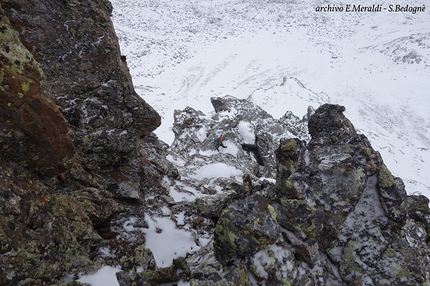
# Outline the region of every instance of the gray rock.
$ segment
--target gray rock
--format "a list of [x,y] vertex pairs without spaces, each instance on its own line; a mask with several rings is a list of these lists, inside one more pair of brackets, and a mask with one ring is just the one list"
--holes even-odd
[[228,206],[222,213],[216,225],[214,236],[214,247],[215,255],[222,265],[230,265],[236,261],[249,257],[257,252],[265,246],[276,242],[281,236],[280,228],[276,220],[276,214],[273,208],[263,196],[257,194],[247,198],[243,201],[238,201]]
[[[194,164],[199,160],[203,160],[207,163],[212,162],[225,163],[245,172],[258,177],[274,178],[276,173],[276,159],[274,152],[278,146],[280,138],[287,136],[294,137],[298,136],[307,138],[306,122],[301,120],[289,111],[279,120],[275,119],[260,107],[245,99],[240,100],[230,96],[210,99],[216,113],[211,116],[206,115],[189,107],[181,111],[175,109],[173,130],[175,134],[175,139],[171,146],[171,150],[189,162]],[[221,147],[219,157],[211,153],[215,151],[213,139],[221,135],[227,146],[226,150]]]

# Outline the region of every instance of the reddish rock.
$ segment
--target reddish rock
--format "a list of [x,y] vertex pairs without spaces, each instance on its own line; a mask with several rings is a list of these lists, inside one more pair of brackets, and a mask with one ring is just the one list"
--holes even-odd
[[23,44],[32,53],[46,75],[46,89],[58,100],[61,107],[66,111],[65,118],[70,123],[75,135],[75,147],[99,166],[104,166],[109,168],[113,165],[118,165],[136,155],[140,138],[147,135],[161,124],[161,119],[157,112],[150,106],[135,92],[128,68],[122,58],[117,37],[110,16],[113,8],[108,0],[89,0],[81,1],[73,0],[61,1],[43,1],[12,0],[1,4]]
[[68,170],[73,160],[75,151],[66,121],[51,96],[46,93],[43,84],[43,74],[39,66],[27,49],[20,42],[6,17],[1,16],[0,25],[0,94],[0,154],[8,160],[12,160],[41,174],[49,176],[54,176]]

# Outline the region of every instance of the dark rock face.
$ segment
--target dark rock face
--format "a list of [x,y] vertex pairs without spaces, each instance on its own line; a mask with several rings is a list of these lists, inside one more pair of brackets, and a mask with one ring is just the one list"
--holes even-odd
[[[140,249],[144,243],[144,237],[137,237],[126,241],[116,229],[121,229],[124,215],[141,211],[143,193],[160,189],[162,176],[176,177],[177,172],[165,158],[163,144],[151,133],[160,123],[160,116],[135,93],[126,64],[122,61],[118,43],[110,18],[112,8],[109,1],[27,1],[2,1],[0,9],[0,250],[0,279],[2,285],[57,285],[73,272],[88,271],[100,262],[121,265],[125,272],[134,267],[155,270],[153,264],[144,262],[154,260],[151,253]],[[101,249],[109,249],[123,259],[106,257]]]
[[0,88],[1,92],[0,101],[0,153],[3,158],[14,161],[39,173],[51,177],[63,173],[70,167],[74,159],[75,151],[66,121],[51,96],[45,91],[44,76],[42,70],[29,51],[25,48],[16,35],[8,20],[0,9],[0,62],[1,66],[0,77]]
[[214,240],[215,255],[222,265],[231,265],[234,260],[238,260],[249,257],[257,252],[267,245],[275,243],[281,235],[280,228],[276,221],[276,216],[273,208],[263,196],[257,194],[247,198],[243,201],[237,201],[226,208],[221,215],[216,226]]
[[343,111],[345,111],[345,107],[337,105],[324,104],[309,119],[308,125],[309,131],[312,137],[311,143],[316,145],[320,144],[324,145],[333,144],[333,145],[337,143],[350,138],[357,135],[354,127],[348,119],[343,115]]
[[295,235],[303,240],[307,240],[307,243],[311,245],[316,242],[324,226],[324,213],[321,209],[317,209],[313,204],[305,200],[287,199],[285,197],[280,200],[279,214],[280,212],[279,220],[279,224],[286,229],[294,233]]
[[[407,203],[408,199],[403,184],[399,178],[394,178],[385,166],[379,153],[373,150],[365,136],[357,134],[352,124],[343,114],[344,107],[335,105],[322,105],[312,116],[309,121],[309,130],[312,136],[307,148],[289,149],[302,151],[300,155],[295,161],[293,174],[284,171],[287,154],[280,148],[278,156],[281,167],[277,177],[291,187],[280,202],[279,212],[289,222],[283,226],[295,233],[297,237],[308,242],[317,239],[320,251],[326,252],[332,261],[339,266],[339,273],[343,281],[354,284],[357,276],[361,277],[363,285],[374,285],[383,281],[392,285],[401,285],[405,283],[409,285],[419,284],[428,279],[425,268],[429,262],[428,257],[421,254],[429,251],[425,236],[411,244],[409,236],[416,236],[409,230],[416,227],[423,229],[419,222],[408,216]],[[285,213],[285,207],[295,203],[295,207]],[[311,215],[317,211],[322,212],[317,218]],[[315,231],[306,233],[310,225]],[[305,214],[297,213],[302,207]],[[298,231],[299,226],[305,230],[300,233]],[[323,225],[323,230],[319,226],[320,221]],[[293,213],[294,219],[288,219]]]
[[26,285],[53,285],[69,273],[73,269],[84,269],[94,264],[91,258],[96,254],[98,247],[104,240],[96,229],[97,225],[124,211],[124,207],[114,201],[109,193],[91,187],[76,189],[73,195],[55,192],[52,185],[53,181],[41,181],[21,166],[13,163],[7,163],[2,160],[0,166],[0,210],[2,215],[0,219],[0,278],[3,285]]
[[13,27],[19,34],[20,39],[40,65],[46,76],[46,88],[49,93],[59,100],[59,104],[66,112],[65,118],[70,124],[75,134],[75,145],[93,160],[98,160],[98,166],[118,164],[132,153],[133,157],[137,151],[136,147],[139,143],[139,138],[148,134],[161,124],[159,115],[135,93],[127,66],[121,59],[118,41],[110,17],[112,9],[110,1],[76,1],[72,0],[63,2],[53,1],[36,2],[20,0],[2,2],[2,7],[9,18]]

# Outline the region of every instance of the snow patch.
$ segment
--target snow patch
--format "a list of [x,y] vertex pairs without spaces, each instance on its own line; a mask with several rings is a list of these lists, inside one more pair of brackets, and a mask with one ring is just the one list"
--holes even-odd
[[193,201],[197,198],[206,196],[194,188],[190,186],[188,186],[180,182],[175,182],[177,183],[169,188],[170,195],[174,200],[176,202],[189,201],[189,202]]
[[243,174],[242,171],[223,163],[216,163],[214,164],[210,164],[202,167],[197,170],[195,174],[190,174],[189,177],[198,180],[208,179],[221,178],[239,177],[241,178]]
[[151,217],[145,214],[145,219],[149,226],[149,228],[144,230],[146,241],[145,246],[150,249],[153,253],[156,263],[158,267],[167,267],[171,266],[174,258],[181,256],[186,257],[187,253],[192,253],[200,249],[200,247],[196,245],[193,235],[191,233],[181,229],[177,229],[176,225],[170,218],[164,217]]
[[122,270],[118,267],[105,266],[101,268],[97,271],[97,272],[91,275],[85,275],[80,277],[77,281],[83,283],[87,283],[93,286],[119,286],[119,284],[116,277],[116,273]]
[[248,122],[242,121],[240,121],[237,128],[238,128],[238,132],[239,142],[242,144],[249,144],[254,145],[255,143],[255,130],[253,126]]

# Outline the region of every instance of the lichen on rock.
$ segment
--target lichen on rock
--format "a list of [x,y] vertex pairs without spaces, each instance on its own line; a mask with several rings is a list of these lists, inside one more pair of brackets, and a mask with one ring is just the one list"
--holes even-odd
[[1,76],[0,87],[2,94],[0,98],[0,153],[5,159],[14,161],[37,172],[37,173],[51,177],[64,172],[71,166],[75,155],[75,149],[73,145],[71,133],[62,114],[51,95],[45,91],[46,85],[44,75],[39,65],[17,36],[3,10],[0,7],[0,72]]
[[275,243],[281,235],[279,226],[273,217],[270,211],[268,201],[261,195],[256,194],[247,198],[243,201],[239,201],[227,207],[222,213],[217,223],[214,234],[214,238],[215,254],[218,260],[224,265],[230,265],[235,261],[251,256],[266,245]]

